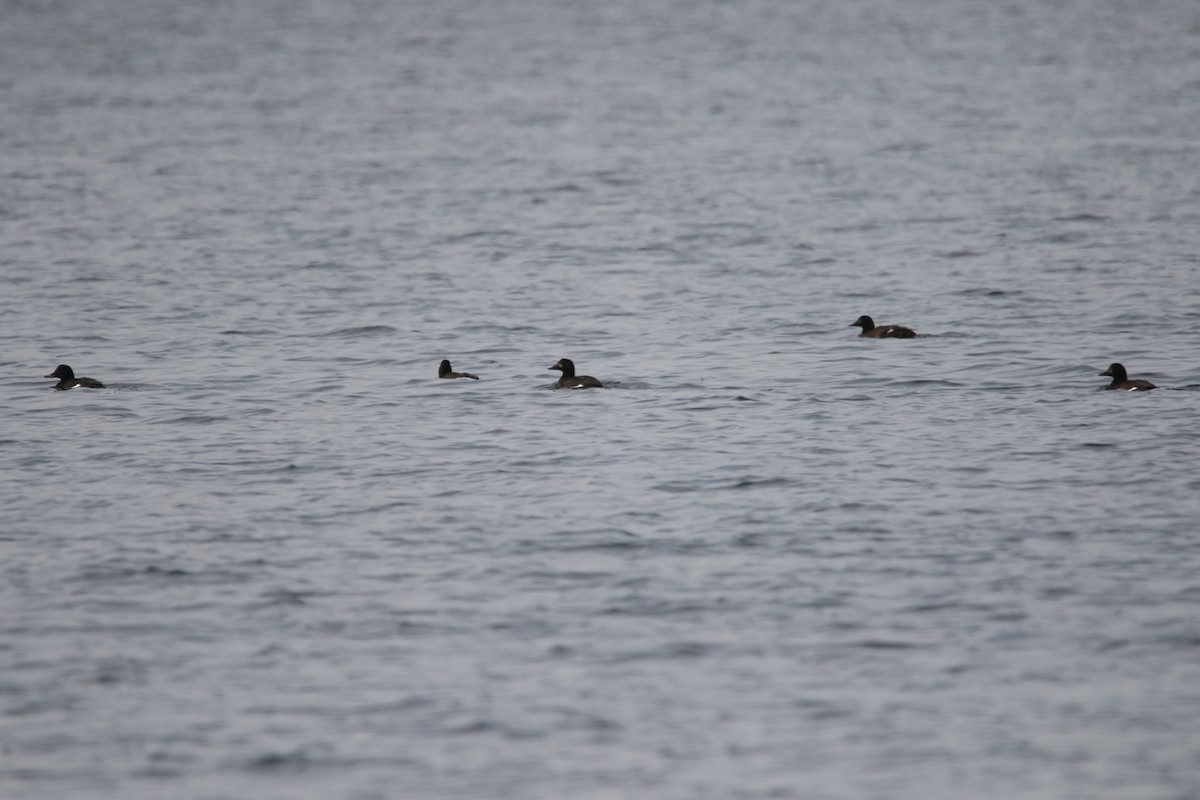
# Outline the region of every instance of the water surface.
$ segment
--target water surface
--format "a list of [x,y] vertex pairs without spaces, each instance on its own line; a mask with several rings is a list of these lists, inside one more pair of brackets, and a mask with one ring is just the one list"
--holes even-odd
[[[0,242],[3,394],[0,513],[0,796],[22,798],[947,798],[1182,798],[1200,795],[1200,616],[1197,452],[1200,212],[1200,11],[1193,4],[913,2],[269,2],[184,4],[103,1],[86,5],[12,2],[0,15]],[[917,328],[917,340],[862,341],[849,323],[861,314]],[[42,376],[61,362],[108,384],[106,390],[53,392]],[[1113,360],[1163,388],[1148,394],[1100,391]],[[551,392],[561,356],[609,388]],[[442,357],[481,381],[438,381]]]

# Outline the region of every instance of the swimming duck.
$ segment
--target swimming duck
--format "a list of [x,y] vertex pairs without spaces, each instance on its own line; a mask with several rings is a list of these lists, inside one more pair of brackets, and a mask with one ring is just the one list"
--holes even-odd
[[914,338],[918,335],[911,329],[900,325],[886,325],[876,326],[870,316],[862,315],[850,326],[857,326],[863,328],[860,337],[873,338]]
[[1145,380],[1128,378],[1125,367],[1119,363],[1112,363],[1106,371],[1099,373],[1100,376],[1112,376],[1112,382],[1104,388],[1108,390],[1148,391],[1157,388],[1155,384]]
[[452,371],[451,362],[448,360],[442,360],[439,367],[439,378],[448,379],[473,379],[478,380],[478,376],[471,373],[463,372],[456,372]]
[[560,370],[562,375],[555,384],[556,389],[569,388],[573,389],[584,388],[603,388],[603,384],[595,378],[590,376],[576,376],[574,363],[570,359],[562,358],[554,365],[547,369]]
[[101,382],[87,377],[76,378],[71,367],[61,363],[53,372],[43,377],[50,378],[58,378],[59,382],[52,388],[59,390],[66,390],[78,387],[85,388],[105,388]]

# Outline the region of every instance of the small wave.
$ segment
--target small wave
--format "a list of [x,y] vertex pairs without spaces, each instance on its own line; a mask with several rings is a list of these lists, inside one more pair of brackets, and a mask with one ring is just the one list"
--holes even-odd
[[701,491],[739,490],[753,488],[790,485],[794,482],[791,478],[747,476],[734,481],[715,481],[711,480],[666,482],[654,485],[653,489],[670,493],[687,493]]
[[448,728],[447,733],[459,735],[496,734],[511,740],[521,740],[545,737],[545,733],[522,729],[496,721],[487,719],[479,719]]
[[1056,217],[1052,219],[1057,222],[1085,222],[1092,223],[1107,222],[1110,218],[1106,216],[1085,213],[1063,217]]
[[[396,334],[398,330],[388,325],[369,325],[337,329],[315,335],[319,338],[350,338],[362,336],[372,336],[378,334]],[[297,337],[306,337],[310,334],[298,334]]]
[[553,193],[582,193],[588,191],[584,187],[574,182],[567,182],[540,188],[534,191]]
[[856,643],[857,646],[869,649],[890,649],[894,650],[905,649],[916,649],[923,646],[917,643],[895,640],[866,640]]
[[947,332],[931,333],[922,332],[918,334],[918,339],[970,339],[991,338],[991,334],[967,333],[948,331]]
[[481,239],[504,238],[513,237],[518,235],[517,231],[509,229],[481,229],[444,237],[437,241],[438,244],[451,245],[470,242]]
[[902,224],[953,224],[961,222],[966,218],[957,216],[932,216],[928,217],[912,217],[901,220]]
[[873,222],[860,223],[843,225],[836,225],[826,226],[825,230],[831,233],[854,233],[875,231],[881,229],[883,225]]
[[922,141],[901,141],[888,144],[878,148],[872,152],[875,154],[888,154],[892,153],[909,154],[917,154],[925,151],[933,147],[930,143]]
[[691,641],[680,641],[649,649],[633,651],[614,655],[607,659],[612,663],[623,663],[648,660],[652,661],[667,660],[696,659],[712,653],[715,649],[713,645],[701,642]]
[[970,297],[974,296],[993,297],[1000,297],[1017,296],[1025,293],[1018,290],[1006,290],[983,287],[973,287],[975,288],[966,289],[956,292],[960,296]]
[[262,594],[263,602],[254,605],[253,607],[260,608],[272,606],[303,606],[308,605],[307,598],[317,595],[318,593],[311,591],[280,589],[273,589]]
[[247,761],[244,767],[247,771],[262,772],[297,771],[305,769],[312,764],[309,758],[302,750],[289,753],[268,753],[256,756]]
[[903,380],[893,381],[888,385],[897,386],[940,386],[960,388],[966,385],[964,383],[941,379],[913,379],[909,380]]
[[90,582],[95,581],[119,581],[144,576],[172,579],[189,578],[195,574],[181,568],[165,568],[153,565],[143,567],[87,567],[79,575],[77,579]]

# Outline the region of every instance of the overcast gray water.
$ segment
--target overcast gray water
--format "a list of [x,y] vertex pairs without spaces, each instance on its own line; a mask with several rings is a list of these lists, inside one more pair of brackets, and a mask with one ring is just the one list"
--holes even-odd
[[[0,370],[0,797],[10,800],[426,799],[1187,800],[1200,796],[1200,9],[1194,0],[571,1],[501,0],[24,1],[0,4]],[[915,340],[861,340],[850,323],[861,314],[918,329]],[[1162,387],[1152,393],[1102,392],[1112,361]],[[42,376],[62,362],[108,387],[56,393]],[[607,388],[551,392],[562,356]],[[441,358],[481,380],[438,381]]]

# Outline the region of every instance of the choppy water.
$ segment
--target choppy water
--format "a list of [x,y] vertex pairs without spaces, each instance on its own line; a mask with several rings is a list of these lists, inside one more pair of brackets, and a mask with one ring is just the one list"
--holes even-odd
[[[1189,2],[600,2],[28,2],[0,8],[0,330],[4,412],[0,422],[0,797],[40,798],[1172,798],[1200,797],[1200,504],[1197,340],[1200,335],[1200,6]],[[861,341],[848,323],[864,313],[930,334],[912,341]],[[609,389],[554,393],[549,365],[566,355]],[[1112,360],[1164,387],[1149,394],[1100,391]],[[41,376],[64,361],[108,388],[55,393]],[[437,381],[442,357],[483,380]]]

